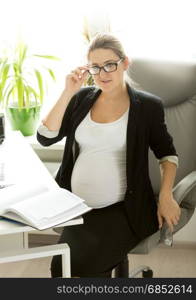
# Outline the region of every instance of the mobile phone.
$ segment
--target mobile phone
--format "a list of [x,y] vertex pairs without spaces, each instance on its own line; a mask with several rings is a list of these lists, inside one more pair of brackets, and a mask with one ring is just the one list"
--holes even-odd
[[0,144],[2,144],[5,138],[5,123],[4,114],[2,113],[0,113]]

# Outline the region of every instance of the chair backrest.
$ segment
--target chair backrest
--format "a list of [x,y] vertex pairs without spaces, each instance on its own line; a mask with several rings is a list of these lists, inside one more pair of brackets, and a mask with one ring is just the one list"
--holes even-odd
[[[154,94],[162,98],[165,111],[165,119],[168,129],[174,140],[174,144],[177,150],[179,157],[179,167],[177,173],[175,185],[177,183],[188,174],[196,169],[196,61],[192,62],[181,62],[163,61],[135,58],[127,73],[135,83],[137,89],[141,89]],[[155,193],[158,194],[160,186],[159,166],[156,159],[150,150],[149,155],[149,161],[150,175]]]

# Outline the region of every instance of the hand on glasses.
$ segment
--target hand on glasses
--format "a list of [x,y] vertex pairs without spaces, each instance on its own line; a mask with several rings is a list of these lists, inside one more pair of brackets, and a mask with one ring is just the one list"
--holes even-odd
[[79,67],[74,70],[71,71],[66,77],[66,90],[69,91],[70,94],[74,94],[80,89],[83,84],[85,80],[88,76],[89,75],[88,71],[88,67],[86,66],[81,66],[83,67]]
[[88,66],[88,72],[92,75],[98,75],[100,72],[102,68],[105,72],[110,73],[116,71],[118,66],[123,60],[123,58],[121,58],[121,59],[115,62],[111,62],[106,64],[101,67],[96,65],[90,66]]

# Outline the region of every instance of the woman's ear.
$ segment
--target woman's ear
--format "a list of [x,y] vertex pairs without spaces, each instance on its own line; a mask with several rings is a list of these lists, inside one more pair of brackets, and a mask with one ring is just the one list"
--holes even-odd
[[123,62],[124,64],[124,70],[127,70],[128,68],[131,64],[131,63],[130,59],[126,56]]

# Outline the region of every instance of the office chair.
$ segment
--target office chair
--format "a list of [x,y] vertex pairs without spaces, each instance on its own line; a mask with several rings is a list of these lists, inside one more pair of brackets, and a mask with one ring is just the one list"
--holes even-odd
[[[162,99],[165,112],[165,119],[169,133],[173,136],[174,142],[179,158],[179,165],[173,191],[174,197],[181,207],[181,216],[178,224],[174,228],[173,235],[188,223],[194,212],[196,203],[196,137],[195,133],[196,127],[196,62],[187,62],[164,61],[136,58],[128,70],[128,76],[132,79],[133,83],[137,89],[141,89],[159,96]],[[165,223],[163,228],[144,240],[128,253],[131,254],[147,254],[160,243],[172,246],[172,237]],[[124,261],[115,268],[114,273],[114,277],[136,277],[140,272],[145,277],[153,277],[153,270],[148,266],[141,266],[129,272],[128,263],[128,254]],[[149,154],[149,163],[150,175],[154,192],[158,196],[160,185],[160,176],[159,165],[156,159],[150,149]]]

